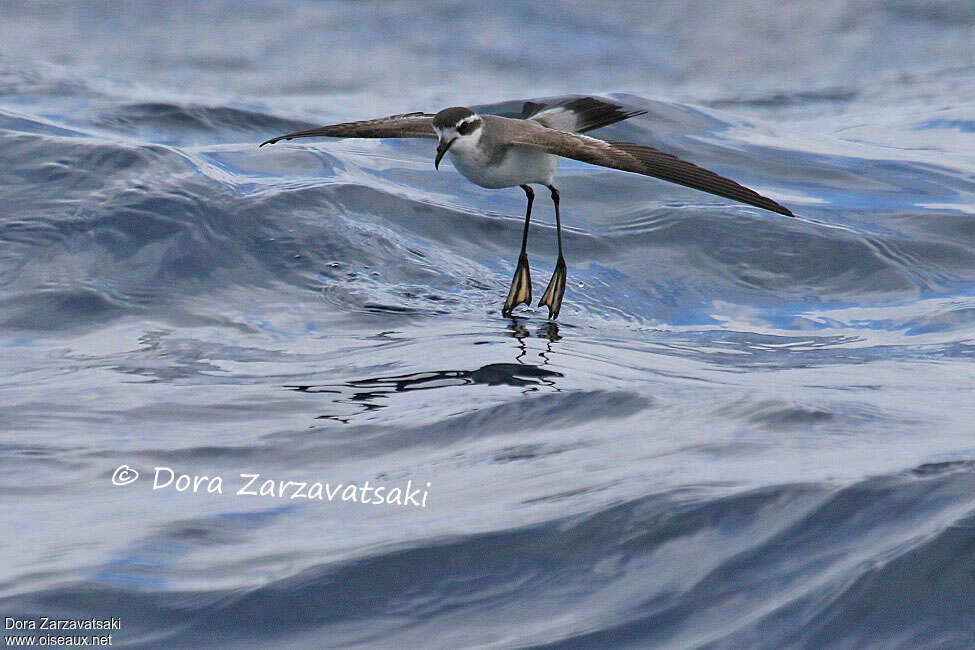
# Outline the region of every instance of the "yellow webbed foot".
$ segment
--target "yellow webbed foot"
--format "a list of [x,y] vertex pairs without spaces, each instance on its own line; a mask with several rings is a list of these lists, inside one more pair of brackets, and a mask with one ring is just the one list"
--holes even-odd
[[558,317],[565,289],[567,278],[567,271],[564,259],[560,256],[557,261],[556,266],[550,281],[543,295],[537,306],[547,305],[550,311],[549,318],[554,320]]
[[506,317],[510,315],[513,309],[520,304],[531,304],[532,296],[532,288],[527,254],[522,253],[519,258],[517,267],[514,274],[507,298],[502,310],[502,315]]

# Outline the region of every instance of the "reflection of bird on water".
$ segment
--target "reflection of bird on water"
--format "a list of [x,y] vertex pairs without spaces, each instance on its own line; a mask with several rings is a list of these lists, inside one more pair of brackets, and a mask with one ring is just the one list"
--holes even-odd
[[[560,373],[533,365],[517,363],[498,363],[485,365],[473,371],[455,370],[442,370],[351,381],[341,385],[290,385],[284,387],[306,393],[327,393],[343,395],[350,389],[356,392],[336,402],[354,403],[362,409],[359,413],[386,407],[374,402],[392,394],[420,390],[427,390],[447,387],[478,384],[492,386],[505,385],[523,387],[527,391],[536,391],[540,385],[554,387],[554,378],[564,376]],[[347,422],[350,416],[323,415],[318,418]]]

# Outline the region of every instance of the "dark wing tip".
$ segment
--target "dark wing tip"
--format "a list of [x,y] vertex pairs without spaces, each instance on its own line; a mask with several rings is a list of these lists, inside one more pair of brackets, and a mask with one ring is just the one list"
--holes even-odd
[[259,148],[265,145],[270,144],[275,144],[282,140],[286,140],[290,141],[294,138],[287,136],[278,136],[273,138],[272,138],[263,142],[259,145]]
[[[795,217],[795,215],[792,211],[773,200],[767,197],[755,193],[761,200],[761,202],[752,204],[765,209],[789,217]],[[743,188],[750,192],[755,192],[747,188]]]
[[791,217],[795,216],[789,209],[747,187],[694,164],[648,146],[624,142],[610,141],[611,146],[629,154],[645,166],[639,172],[669,181]]
[[759,195],[763,201],[751,203],[756,206],[788,217],[795,217],[795,214],[788,209],[773,200],[763,196]]

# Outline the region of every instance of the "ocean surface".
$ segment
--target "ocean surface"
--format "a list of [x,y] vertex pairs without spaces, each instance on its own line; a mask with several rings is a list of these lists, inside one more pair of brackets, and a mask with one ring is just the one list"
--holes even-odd
[[[119,619],[112,645],[136,648],[975,648],[975,10],[970,2],[866,0],[612,3],[60,2],[0,0],[0,611],[8,641],[44,618]],[[653,145],[744,183],[794,210],[794,220],[646,177],[564,161],[558,173],[569,283],[558,322],[536,307],[499,315],[521,244],[524,194],[474,187],[447,164],[433,170],[434,140],[301,140],[258,149],[262,139],[310,126],[462,104],[497,114],[518,114],[523,101],[591,94],[648,112],[592,135]],[[555,262],[554,214],[544,189],[536,200],[529,250],[538,297]]]

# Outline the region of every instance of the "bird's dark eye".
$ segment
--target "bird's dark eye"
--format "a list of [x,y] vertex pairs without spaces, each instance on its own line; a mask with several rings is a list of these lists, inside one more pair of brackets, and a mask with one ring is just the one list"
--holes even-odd
[[478,124],[478,121],[474,120],[465,122],[458,126],[457,129],[458,133],[462,135],[466,135],[472,132]]

